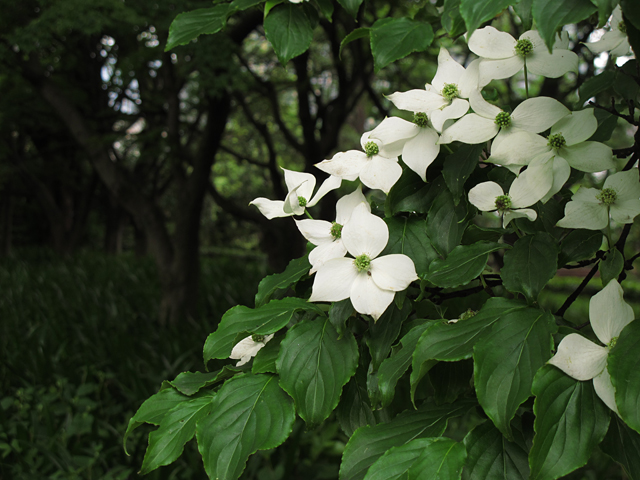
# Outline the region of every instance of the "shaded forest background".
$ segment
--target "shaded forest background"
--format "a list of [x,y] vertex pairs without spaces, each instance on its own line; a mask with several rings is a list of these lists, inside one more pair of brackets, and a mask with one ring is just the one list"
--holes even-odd
[[[253,9],[231,18],[225,31],[164,53],[170,23],[179,12],[210,6],[211,1],[37,0],[1,1],[0,31],[0,323],[0,389],[0,478],[131,478],[140,466],[146,442],[141,428],[129,442],[131,457],[124,456],[120,441],[129,416],[165,380],[184,370],[201,368],[201,344],[225,311],[235,304],[251,305],[259,280],[267,273],[283,270],[289,260],[303,255],[305,244],[290,218],[267,221],[249,202],[258,196],[282,200],[286,194],[281,167],[310,172],[324,178],[313,165],[342,150],[359,149],[360,135],[389,114],[390,104],[382,95],[422,87],[435,73],[438,48],[403,59],[375,74],[367,42],[353,41],[340,53],[340,41],[355,28],[386,16],[411,14],[412,9],[428,16],[423,2],[365,2],[357,22],[337,5],[331,22],[321,21],[310,51],[281,66],[264,36],[261,11]],[[298,423],[285,448],[253,456],[243,478],[335,478],[343,439],[335,422],[310,432]],[[591,55],[578,44],[575,48],[586,60],[581,74],[568,80],[547,80],[536,83],[537,90],[566,102],[575,102],[575,90],[594,69]],[[148,478],[197,478],[203,470],[192,446],[172,467],[153,472]],[[330,219],[334,203],[329,199],[316,208],[316,217]],[[511,84],[494,90],[505,105],[511,100]],[[577,37],[587,39],[592,27],[579,27]],[[506,13],[505,30],[517,30]],[[609,468],[608,460],[600,458],[603,471]]]

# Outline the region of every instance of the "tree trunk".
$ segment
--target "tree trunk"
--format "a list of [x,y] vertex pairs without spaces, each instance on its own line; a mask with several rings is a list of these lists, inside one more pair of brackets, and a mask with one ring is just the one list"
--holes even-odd
[[0,211],[0,255],[5,257],[11,255],[12,241],[13,211],[13,199],[10,193],[6,192],[1,196]]

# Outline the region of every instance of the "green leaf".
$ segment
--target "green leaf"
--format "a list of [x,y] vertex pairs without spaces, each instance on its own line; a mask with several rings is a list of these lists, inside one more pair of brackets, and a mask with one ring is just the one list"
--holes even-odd
[[613,83],[616,73],[611,70],[607,70],[598,75],[591,77],[582,84],[579,89],[579,93],[580,103],[582,104],[592,97],[594,97],[600,93],[609,89]]
[[460,245],[454,248],[449,254],[445,260],[439,259],[434,260],[429,267],[429,271],[422,278],[431,282],[440,287],[447,288],[451,288],[467,284],[479,276],[484,269],[488,260],[489,253],[508,247],[508,245],[490,242],[480,242],[470,245]]
[[351,32],[346,36],[345,36],[340,45],[339,54],[340,59],[344,47],[348,44],[358,39],[370,36],[370,28],[365,27],[361,27],[356,29]]
[[608,252],[604,260],[599,263],[599,270],[603,287],[607,285],[609,281],[618,277],[624,268],[624,259],[621,253],[618,249],[614,248]]
[[283,67],[291,59],[305,52],[309,47],[313,38],[313,32],[318,23],[318,18],[316,10],[308,4],[297,5],[287,2],[272,9],[264,20],[264,28],[266,37],[272,45]]
[[198,420],[208,415],[212,408],[212,396],[202,396],[180,403],[167,413],[163,418],[158,429],[149,434],[149,444],[145,454],[142,467],[139,473],[146,474],[161,466],[168,465],[177,459],[181,454],[187,441],[192,439],[196,431],[196,424]]
[[558,259],[558,266],[560,267],[570,263],[588,259],[591,259],[600,248],[602,244],[603,232],[581,229],[577,229],[572,231],[562,240],[561,249]]
[[356,17],[360,6],[363,2],[363,0],[338,0],[338,2],[351,16]]
[[209,8],[199,9],[179,14],[171,23],[165,51],[168,51],[177,46],[186,44],[197,37],[202,34],[213,34],[219,32],[226,24],[227,16],[229,9],[229,4],[222,4]]
[[[600,109],[595,109],[594,114],[598,122],[598,127],[596,131],[588,140],[591,141],[605,142],[609,140],[618,123],[618,117]],[[615,90],[615,83],[614,88]]]
[[465,230],[468,223],[468,203],[464,199],[456,205],[450,192],[445,187],[435,199],[429,210],[427,218],[427,234],[429,237],[432,245],[441,256],[446,257],[453,249],[459,245]]
[[378,384],[381,406],[384,407],[388,406],[394,398],[397,382],[407,370],[412,360],[412,356],[419,339],[423,332],[433,324],[436,320],[432,320],[415,326],[408,331],[402,338],[397,346],[393,348],[391,356],[383,361],[378,371]]
[[235,480],[241,475],[249,456],[259,450],[272,449],[283,443],[291,432],[295,419],[295,412],[292,400],[278,386],[277,376],[247,374],[230,379],[219,391],[211,404],[211,413],[197,423],[197,436],[198,446],[208,477],[220,480]]
[[[639,84],[635,81],[636,73],[636,69],[637,61],[634,59],[628,61],[621,67],[616,70],[615,80],[613,83],[613,87],[614,91],[624,98],[627,102],[631,100],[636,101],[640,88]],[[617,108],[627,108],[624,104]]]
[[550,51],[551,51],[556,39],[556,32],[564,25],[572,23],[577,23],[587,18],[596,11],[596,7],[592,4],[590,0],[565,0],[561,1],[553,0],[533,0],[532,10],[533,16],[540,34]]
[[631,480],[640,480],[640,455],[636,454],[640,451],[640,435],[629,427],[616,415],[612,415],[609,429],[603,441],[600,445],[601,450],[623,466],[625,471]]
[[256,307],[260,307],[268,303],[275,291],[280,289],[285,290],[297,282],[308,273],[311,267],[307,256],[290,261],[286,268],[282,273],[270,275],[262,279],[259,284],[257,293],[255,297],[255,303]]
[[329,319],[341,338],[346,327],[346,323],[348,319],[355,311],[349,298],[338,302],[334,302],[331,306],[329,312]]
[[538,295],[551,278],[555,276],[557,269],[558,248],[555,239],[547,233],[538,233],[534,235],[528,235],[516,241],[513,249],[504,254],[504,266],[501,270],[503,285],[512,293],[518,292],[524,294],[529,301],[533,302],[537,301]]
[[454,205],[458,206],[460,199],[464,193],[464,184],[478,164],[478,160],[483,150],[483,145],[463,145],[454,153],[446,157],[442,173],[448,188],[452,195],[454,201]]
[[533,0],[521,0],[514,5],[513,6],[514,10],[520,18],[522,22],[522,30],[525,31],[530,30],[532,26],[532,12],[531,12]]
[[469,37],[481,24],[494,18],[504,9],[517,2],[517,0],[461,0],[460,5],[460,12],[466,24]]
[[431,44],[435,35],[430,24],[410,19],[406,17],[386,18],[377,20],[372,26],[370,31],[371,47],[376,73],[387,65],[408,55],[413,52],[420,52],[426,50]]
[[248,9],[254,6],[264,3],[264,0],[233,0],[229,6],[230,12],[243,11]]
[[529,462],[531,470],[530,480],[546,480],[559,478],[586,464],[595,446],[601,442],[606,433],[609,422],[609,410],[596,394],[591,381],[580,382],[566,375],[558,369],[550,365],[546,365],[536,374],[533,384],[533,393],[536,397],[534,404],[535,421],[534,426],[535,434],[532,448],[529,455]]
[[524,310],[528,307],[520,301],[498,297],[488,299],[481,309],[475,316],[454,323],[442,322],[435,323],[423,333],[417,343],[413,357],[411,380],[412,393],[414,392],[423,376],[427,373],[434,361],[456,361],[471,358],[475,344],[482,335],[489,331],[490,327],[502,317],[509,318],[516,312]]
[[366,343],[372,358],[371,365],[371,371],[376,372],[382,362],[389,355],[391,348],[398,336],[402,327],[402,323],[407,319],[412,309],[410,302],[404,302],[402,310],[390,305],[376,323],[371,321],[366,339]]
[[170,384],[183,394],[190,396],[196,393],[202,388],[218,383],[232,377],[237,373],[242,371],[242,369],[232,366],[226,366],[215,372],[204,373],[198,372],[181,372]]
[[316,2],[322,14],[330,21],[332,20],[332,16],[334,11],[334,6],[332,1],[330,0],[316,0]]
[[345,332],[339,340],[338,334],[328,319],[318,319],[314,321],[302,321],[289,330],[282,344],[276,364],[280,377],[280,385],[294,399],[297,412],[309,426],[314,426],[325,420],[338,404],[343,387],[354,374],[357,366],[358,358],[358,350],[356,341],[350,332]]
[[254,359],[251,370],[253,374],[266,373],[277,373],[276,364],[276,360],[278,356],[281,343],[285,336],[279,336],[271,339],[264,347],[259,350]]
[[[465,438],[464,443],[468,454],[463,475],[464,480],[506,479],[511,480],[527,480],[529,476],[529,467],[527,458],[528,452],[524,438],[519,438],[514,442],[507,440],[502,434],[491,422],[485,422],[475,427]],[[514,433],[521,433],[516,430]]]
[[413,260],[417,274],[426,272],[430,263],[439,256],[429,242],[426,231],[426,224],[423,218],[412,216],[410,217],[391,217],[384,219],[389,228],[389,239],[387,245],[384,250],[380,255],[397,254],[404,254]]
[[404,168],[401,177],[391,189],[387,197],[384,208],[389,210],[388,217],[403,212],[427,213],[433,201],[437,197],[444,185],[444,180],[439,176],[439,181],[435,181],[430,184],[425,184],[419,176],[409,168]]
[[443,26],[451,38],[462,34],[467,30],[463,19],[460,13],[460,0],[445,0],[441,20]]
[[480,227],[474,224],[470,224],[464,233],[461,243],[463,245],[471,245],[471,244],[483,241],[488,242],[498,242],[501,237],[507,233],[507,230],[500,228],[496,228]]
[[130,420],[126,431],[123,438],[123,447],[126,454],[129,455],[127,451],[127,439],[131,432],[144,423],[159,425],[166,414],[175,407],[184,402],[190,399],[172,387],[163,389],[146,400],[145,400],[136,413]]
[[366,425],[375,425],[376,421],[372,411],[367,391],[367,376],[366,367],[360,362],[355,374],[348,382],[336,410],[336,415],[341,427],[345,434],[349,437],[359,428]]
[[205,364],[212,359],[221,359],[228,358],[236,342],[236,337],[241,333],[266,335],[276,332],[287,325],[297,310],[313,311],[321,315],[325,313],[316,305],[297,298],[288,297],[281,300],[273,300],[267,304],[255,309],[251,309],[245,306],[237,306],[232,308],[225,313],[216,331],[208,336],[204,348],[204,360]]
[[460,395],[468,392],[472,383],[473,373],[473,362],[469,359],[456,362],[439,362],[432,367],[429,371],[429,380],[434,392],[434,398],[437,404],[450,403],[456,400]]
[[621,0],[620,3],[625,19],[631,23],[636,29],[640,30],[640,7],[636,1],[632,0]]
[[501,432],[510,439],[512,438],[510,423],[520,405],[530,397],[532,384],[535,372],[549,360],[553,343],[552,334],[558,331],[552,314],[537,309],[526,308],[504,315],[494,323],[490,332],[479,340],[474,347],[474,382],[479,402],[487,415]]
[[436,437],[442,435],[450,418],[459,416],[463,414],[476,404],[475,401],[465,399],[452,404],[437,406],[427,401],[416,410],[405,411],[387,423],[383,423],[373,426],[366,426],[357,430],[350,439],[345,448],[340,469],[340,480],[359,480],[364,478],[369,467],[389,449],[401,446],[416,438]]
[[618,0],[591,0],[598,8],[598,18],[599,20],[598,25],[600,29],[604,26],[611,15],[613,10],[618,3]]
[[633,321],[623,329],[615,345],[610,351],[608,359],[608,368],[615,390],[615,400],[622,419],[632,428],[640,432],[640,396],[640,358],[638,354],[640,350],[640,321]]

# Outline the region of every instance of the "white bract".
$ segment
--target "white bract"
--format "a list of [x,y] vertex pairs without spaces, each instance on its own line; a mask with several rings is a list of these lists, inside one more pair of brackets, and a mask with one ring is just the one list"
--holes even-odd
[[471,92],[478,89],[478,72],[477,68],[478,62],[471,64],[467,70],[454,60],[445,48],[441,48],[438,57],[438,68],[431,84],[425,84],[425,90],[416,89],[405,92],[395,92],[387,97],[399,109],[414,112],[426,113],[434,128],[440,133],[446,120],[459,118],[466,113],[470,104],[464,99],[468,99]]
[[342,230],[342,238],[348,252],[353,258],[335,258],[328,261],[319,268],[315,276],[309,301],[316,302],[334,302],[350,298],[353,306],[359,313],[371,315],[376,320],[381,316],[394,299],[395,292],[405,290],[411,282],[418,279],[413,262],[408,256],[401,254],[394,254],[378,257],[388,242],[389,234],[387,225],[382,219],[370,213],[366,204],[361,203],[353,210],[350,220]]
[[308,241],[317,246],[309,254],[308,258],[312,267],[309,273],[313,274],[327,261],[334,258],[345,257],[347,250],[342,239],[342,230],[348,222],[355,207],[361,203],[365,204],[370,212],[370,208],[359,186],[354,192],[341,198],[336,205],[336,218],[335,222],[330,222],[323,220],[314,220],[310,219],[296,220],[296,224],[301,233]]
[[570,71],[578,72],[578,56],[568,49],[568,34],[564,31],[562,37],[557,38],[551,54],[537,31],[532,30],[524,33],[516,40],[509,34],[498,30],[491,26],[487,26],[474,32],[468,42],[469,49],[481,58],[479,69],[479,83],[481,87],[487,84],[493,79],[502,79],[511,77],[521,70],[526,66],[529,72],[546,77],[555,78],[559,77]]
[[234,346],[229,358],[239,360],[236,365],[237,367],[244,365],[262,349],[273,337],[275,335],[271,334],[266,336],[254,334],[246,337]]
[[565,216],[556,224],[560,227],[569,228],[581,228],[593,230],[600,230],[608,226],[610,216],[616,222],[620,224],[632,223],[634,218],[640,213],[640,184],[638,180],[638,173],[636,169],[629,171],[619,172],[606,178],[602,190],[582,187],[574,194],[571,200],[565,207]]
[[332,176],[326,179],[312,198],[312,194],[316,183],[316,179],[313,175],[308,173],[291,171],[283,168],[285,181],[288,191],[288,193],[284,201],[271,200],[261,197],[253,200],[249,205],[256,205],[262,214],[269,219],[304,214],[305,208],[313,206],[330,191],[340,187],[342,179],[338,177]]
[[549,128],[558,121],[570,113],[568,109],[555,99],[547,97],[539,97],[526,100],[517,106],[511,114],[485,101],[480,92],[474,91],[470,97],[470,103],[474,113],[467,114],[452,125],[444,130],[439,141],[440,145],[458,141],[469,144],[477,144],[485,142],[493,138],[500,132],[500,136],[495,140],[498,141],[505,134],[519,130],[523,130],[533,133],[539,133]]
[[596,336],[605,346],[600,346],[578,334],[570,334],[563,338],[558,347],[557,352],[548,362],[562,370],[566,374],[580,381],[592,380],[596,393],[610,409],[618,413],[615,401],[615,391],[607,367],[608,354],[624,327],[634,320],[634,314],[632,308],[623,299],[623,291],[617,280],[611,280],[603,290],[591,298],[589,306],[589,317],[592,328]]
[[319,169],[334,176],[351,181],[359,177],[363,184],[373,189],[379,189],[387,193],[400,177],[403,170],[397,162],[397,158],[402,152],[401,145],[386,146],[379,140],[370,138],[370,132],[365,132],[360,139],[363,151],[351,150],[335,154],[330,160],[325,160],[315,165]]
[[628,40],[620,6],[618,6],[613,10],[610,22],[610,31],[604,33],[602,37],[597,41],[584,44],[594,53],[599,54],[606,51],[610,52],[611,55],[615,57],[626,55],[629,53],[630,47]]

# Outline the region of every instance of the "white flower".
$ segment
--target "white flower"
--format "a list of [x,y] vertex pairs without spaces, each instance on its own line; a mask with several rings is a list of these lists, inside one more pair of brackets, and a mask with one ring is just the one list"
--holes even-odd
[[478,89],[478,75],[477,62],[471,64],[467,70],[454,60],[445,48],[441,48],[438,57],[438,68],[431,84],[425,84],[425,90],[416,89],[405,92],[396,92],[387,97],[399,109],[414,112],[426,113],[435,129],[440,132],[446,120],[459,118],[467,112],[469,104],[465,99],[469,98],[471,91]]
[[301,233],[308,241],[317,246],[309,253],[309,261],[312,267],[309,273],[313,274],[326,262],[331,259],[343,257],[347,254],[347,250],[342,239],[342,230],[348,222],[355,207],[363,202],[370,212],[370,208],[361,190],[360,185],[354,192],[341,198],[336,205],[336,218],[335,222],[330,222],[322,220],[314,220],[308,219],[296,220],[296,224]]
[[236,365],[238,367],[244,365],[262,349],[273,337],[275,335],[271,334],[266,336],[258,335],[251,335],[246,337],[234,346],[229,358],[239,360]]
[[594,53],[599,54],[608,50],[613,57],[628,55],[630,48],[620,6],[619,5],[613,10],[610,22],[610,31],[604,33],[600,40],[584,44]]
[[353,211],[350,221],[342,230],[342,238],[347,250],[354,258],[336,258],[328,261],[317,270],[314,280],[310,302],[333,302],[350,298],[355,310],[363,314],[369,314],[376,320],[381,316],[394,299],[395,292],[405,290],[411,282],[418,279],[413,262],[407,255],[395,254],[378,257],[387,244],[389,235],[388,228],[384,221],[368,211],[366,204],[359,204]]
[[284,201],[271,200],[261,197],[253,200],[249,205],[256,205],[262,214],[268,219],[296,215],[302,215],[307,207],[313,207],[323,197],[330,191],[336,189],[341,185],[342,179],[337,177],[332,176],[326,179],[312,198],[313,191],[316,183],[316,179],[313,175],[308,173],[291,171],[283,168],[285,181],[288,191],[288,193]]
[[386,117],[370,134],[370,138],[380,140],[385,146],[394,145],[392,147],[401,149],[402,159],[406,165],[419,175],[426,183],[426,171],[428,167],[436,158],[440,150],[438,142],[439,136],[436,131],[428,126],[427,114],[418,111],[414,116],[414,122],[409,122],[397,117]]
[[567,228],[581,228],[593,230],[601,230],[609,224],[609,214],[615,222],[621,224],[632,223],[634,218],[640,213],[640,185],[636,169],[628,171],[620,172],[607,177],[602,190],[582,187],[573,195],[572,199],[565,207],[565,216],[556,224],[560,227]]
[[538,216],[535,210],[526,208],[534,204],[546,195],[552,183],[552,174],[546,167],[545,163],[533,162],[528,169],[515,179],[512,183],[508,194],[504,194],[501,186],[494,182],[484,182],[477,185],[469,191],[469,201],[481,211],[496,211],[503,216],[503,227],[507,226],[515,218],[525,217],[534,222]]
[[363,151],[351,150],[335,154],[332,159],[323,161],[315,165],[319,169],[334,176],[347,180],[352,181],[359,177],[366,186],[373,189],[379,189],[387,193],[400,177],[403,170],[397,162],[397,158],[402,152],[401,144],[389,148],[379,140],[368,137],[371,132],[365,132],[360,139]]
[[467,114],[451,126],[445,129],[440,138],[439,143],[444,144],[459,141],[469,144],[479,144],[494,138],[500,130],[500,136],[497,140],[507,132],[523,130],[533,133],[543,132],[571,112],[555,99],[547,97],[540,97],[528,99],[519,104],[511,114],[485,101],[480,92],[474,91],[470,97],[470,103],[474,113]]
[[517,41],[509,34],[498,30],[491,26],[487,26],[474,32],[468,42],[469,49],[481,58],[479,69],[479,85],[483,86],[493,79],[501,79],[511,77],[526,66],[529,72],[546,77],[555,78],[559,77],[570,71],[578,72],[578,55],[566,49],[568,42],[567,32],[563,32],[564,37],[557,38],[551,54],[537,31],[531,30],[521,35]]
[[563,338],[558,347],[557,352],[548,362],[562,370],[566,374],[580,381],[592,380],[596,393],[610,409],[618,413],[614,395],[615,391],[607,369],[608,352],[625,326],[635,319],[632,308],[623,300],[623,290],[615,279],[610,281],[603,290],[591,298],[589,306],[589,317],[593,331],[597,337],[605,346],[600,346],[578,334],[570,334]]

